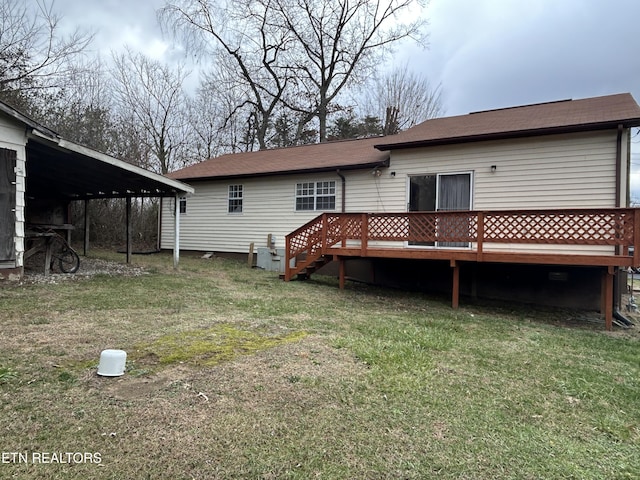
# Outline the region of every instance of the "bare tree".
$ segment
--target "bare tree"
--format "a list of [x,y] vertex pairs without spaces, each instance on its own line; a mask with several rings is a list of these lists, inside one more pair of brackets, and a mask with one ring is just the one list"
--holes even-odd
[[93,40],[93,35],[77,29],[68,36],[61,35],[59,25],[61,17],[53,12],[54,1],[36,0],[36,8],[28,7],[24,0],[3,0],[0,4],[0,93],[7,94],[11,92],[14,96],[37,89],[60,87],[74,71],[73,65],[70,61],[81,55]]
[[[226,152],[244,152],[262,148],[266,145],[266,136],[271,123],[272,112],[260,112],[260,108],[251,101],[252,91],[243,80],[236,75],[235,61],[228,56],[218,55],[218,60],[215,64],[215,68],[201,74],[200,94],[213,109],[204,115],[216,114],[215,125],[219,132],[219,148]],[[261,144],[260,138],[264,138],[264,143]]]
[[89,62],[76,65],[71,67],[75,74],[70,76],[65,85],[59,88],[55,96],[46,96],[33,103],[33,114],[44,123],[66,138],[106,153],[112,153],[112,143],[116,125],[113,121],[112,114],[112,97],[107,68],[98,57]]
[[229,144],[228,133],[225,122],[226,117],[224,99],[222,92],[215,88],[215,82],[210,83],[205,80],[197,91],[195,97],[187,101],[187,112],[189,124],[192,133],[191,140],[187,146],[189,157],[196,161],[203,161],[217,156],[229,150],[225,147]]
[[360,81],[370,74],[395,44],[404,39],[410,38],[424,43],[426,39],[423,33],[424,21],[419,15],[406,23],[400,20],[401,15],[411,13],[411,9],[422,4],[415,0],[263,0],[273,4],[278,16],[271,22],[292,33],[296,40],[297,56],[294,65],[298,84],[302,91],[295,98],[307,98],[311,100],[306,104],[292,102],[289,106],[294,110],[303,113],[306,121],[318,120],[320,142],[327,139],[327,118],[331,111],[332,104],[343,89],[351,83]]
[[394,134],[411,127],[423,121],[440,116],[444,113],[442,103],[440,86],[433,88],[426,77],[410,70],[407,63],[381,76],[377,76],[370,81],[367,88],[363,89],[364,95],[362,101],[364,111],[383,120],[383,135]]
[[291,40],[290,32],[273,27],[270,20],[274,13],[270,1],[240,0],[233,2],[213,2],[209,0],[185,0],[169,3],[159,11],[159,17],[165,29],[182,36],[197,55],[218,58],[218,68],[226,68],[225,80],[228,90],[242,90],[243,94],[230,109],[229,116],[247,112],[247,143],[254,139],[260,149],[267,149],[267,138],[273,115],[291,79],[288,67],[281,62],[281,56],[289,47]]
[[133,131],[139,132],[141,142],[154,157],[142,166],[164,174],[185,164],[186,158],[179,158],[186,141],[187,124],[186,117],[182,108],[185,104],[183,85],[185,78],[190,74],[181,66],[170,68],[139,53],[134,53],[128,49],[125,53],[113,55],[114,66],[113,75],[113,88],[119,119]]

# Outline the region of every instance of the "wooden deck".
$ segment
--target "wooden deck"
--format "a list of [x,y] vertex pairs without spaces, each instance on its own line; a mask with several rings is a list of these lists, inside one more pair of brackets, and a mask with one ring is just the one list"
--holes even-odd
[[453,270],[452,306],[457,309],[459,302],[459,262],[483,262],[529,264],[596,266],[603,268],[602,308],[608,330],[612,327],[614,274],[619,268],[640,266],[640,245],[636,245],[640,239],[640,208],[613,208],[606,209],[523,210],[382,213],[324,213],[286,236],[286,259],[284,279],[289,282],[295,275],[310,275],[318,265],[329,259],[340,261],[340,287],[344,288],[344,259],[355,257],[429,259],[448,260]]

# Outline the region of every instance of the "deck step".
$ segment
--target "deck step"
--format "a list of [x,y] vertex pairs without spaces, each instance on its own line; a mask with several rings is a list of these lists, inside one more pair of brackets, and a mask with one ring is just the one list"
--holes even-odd
[[311,274],[318,270],[331,261],[331,259],[324,255],[319,258],[308,265],[298,273],[298,276],[303,275],[305,279],[309,278]]
[[[311,275],[313,273],[332,261],[331,257],[323,255],[306,266],[302,268],[298,272],[293,274],[299,280],[304,280],[308,279]],[[285,280],[285,275],[280,273],[279,278]]]

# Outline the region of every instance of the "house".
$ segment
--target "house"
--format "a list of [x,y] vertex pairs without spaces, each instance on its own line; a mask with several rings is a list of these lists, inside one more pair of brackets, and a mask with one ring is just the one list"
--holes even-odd
[[[321,258],[340,260],[340,275],[405,287],[408,283],[453,291],[455,305],[459,292],[470,295],[502,297],[607,310],[604,299],[613,298],[617,270],[639,261],[628,253],[639,237],[633,222],[640,228],[636,210],[627,208],[630,196],[630,127],[640,125],[640,108],[630,94],[543,103],[430,120],[393,136],[226,155],[174,172],[170,176],[193,185],[196,193],[182,201],[181,249],[247,253],[252,243],[264,245],[270,233],[274,248],[285,250],[285,278],[311,272]],[[162,214],[161,246],[166,249],[173,246],[169,230],[173,208],[166,204]]]
[[[71,201],[85,201],[85,212],[91,199],[106,198],[126,198],[130,202],[132,197],[147,197],[182,196],[193,192],[193,188],[183,183],[143,169],[67,140],[8,105],[0,101],[0,279],[20,279],[24,271],[24,258],[32,224],[63,233],[71,227],[68,216],[68,206]],[[130,258],[131,249],[128,241],[126,258]],[[89,231],[85,229],[85,249]],[[178,262],[177,250],[173,261]],[[179,214],[174,226],[179,225]]]

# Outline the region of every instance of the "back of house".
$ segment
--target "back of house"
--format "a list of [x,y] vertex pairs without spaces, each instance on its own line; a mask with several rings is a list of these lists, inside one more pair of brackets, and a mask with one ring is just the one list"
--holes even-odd
[[[564,209],[616,209],[630,204],[631,128],[640,124],[640,108],[629,93],[577,100],[567,100],[486,111],[429,120],[397,135],[226,155],[174,172],[169,176],[193,185],[195,193],[182,201],[180,247],[187,250],[247,253],[251,245],[279,250],[285,248],[285,236],[324,212],[335,213],[381,213],[439,211],[546,211]],[[487,244],[484,249],[565,254],[581,253],[597,255],[617,254],[615,247],[602,245],[575,246],[513,243]],[[409,244],[403,241],[384,246],[419,249],[474,248],[476,243],[430,242]],[[168,227],[173,224],[174,207],[166,199],[162,209],[161,247],[173,247]],[[354,276],[361,275],[379,280],[397,269],[398,262],[391,262],[395,267],[383,267],[381,259],[376,267],[353,268]],[[551,286],[540,291],[558,291],[557,286],[549,279],[576,276],[554,268],[533,273]],[[435,283],[415,274],[396,284]],[[502,279],[519,274],[510,270],[499,274]],[[600,276],[587,283],[600,287]],[[586,303],[598,305],[599,297]]]

